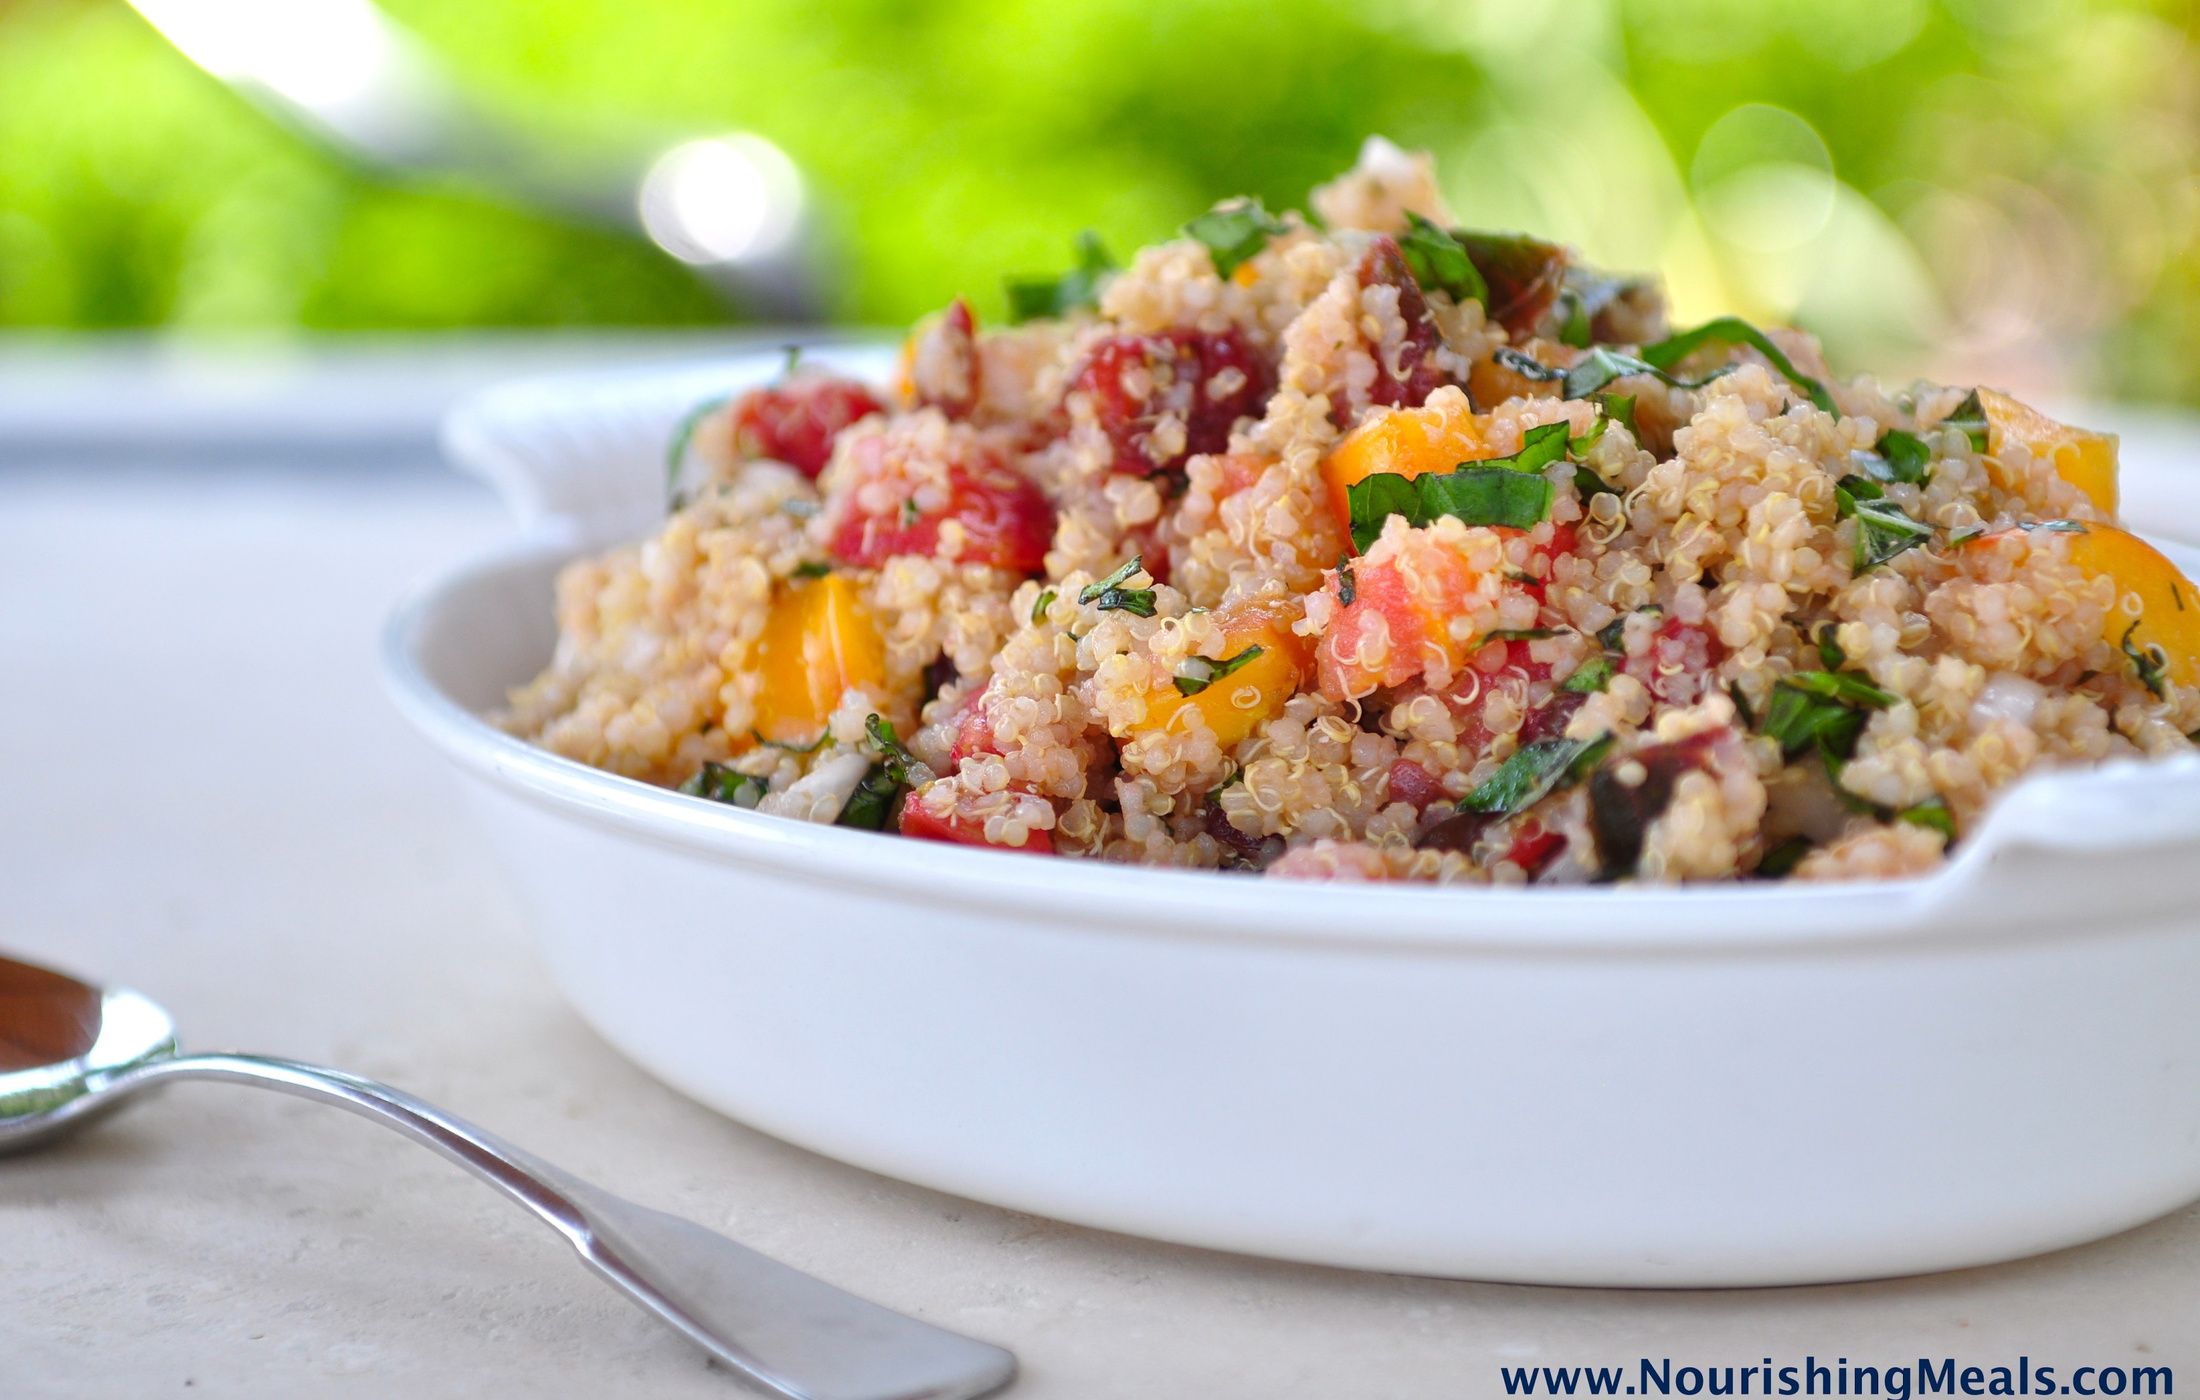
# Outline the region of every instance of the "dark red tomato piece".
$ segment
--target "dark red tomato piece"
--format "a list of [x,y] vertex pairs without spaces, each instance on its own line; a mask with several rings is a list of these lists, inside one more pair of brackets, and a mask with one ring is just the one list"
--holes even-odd
[[[1144,476],[1177,468],[1191,455],[1218,453],[1226,448],[1231,429],[1240,418],[1258,416],[1275,384],[1272,367],[1240,330],[1233,328],[1217,334],[1175,330],[1153,335],[1118,335],[1099,341],[1070,387],[1086,395],[1096,421],[1114,448],[1114,471]],[[1166,416],[1183,425],[1183,441],[1154,441],[1154,431]]]
[[[1376,375],[1366,394],[1370,405],[1420,407],[1435,389],[1453,381],[1435,358],[1442,345],[1441,333],[1424,294],[1411,273],[1396,242],[1386,235],[1375,240],[1357,267],[1361,286],[1391,285],[1398,289],[1398,311],[1405,324],[1405,340],[1392,360],[1375,346]],[[1334,411],[1340,424],[1349,421],[1352,405],[1339,405]]]
[[934,407],[951,419],[965,419],[974,411],[981,393],[982,380],[975,318],[965,299],[958,298],[911,342],[907,372],[911,396],[918,407]]
[[1567,847],[1568,840],[1565,835],[1547,828],[1530,817],[1518,826],[1503,859],[1516,865],[1532,877],[1537,874]]
[[829,535],[829,551],[841,562],[872,568],[898,555],[935,555],[950,521],[959,528],[953,557],[957,562],[983,564],[1025,574],[1039,572],[1053,536],[1056,515],[1040,490],[993,451],[979,444],[967,444],[961,455],[947,463],[945,503],[928,508],[917,505],[920,487],[929,495],[937,493],[937,477],[927,471],[920,480],[889,434],[858,440],[830,508],[841,512]]
[[732,436],[735,455],[742,460],[768,459],[786,463],[814,480],[828,463],[836,436],[842,429],[884,409],[864,385],[852,380],[820,375],[800,375],[772,387],[753,390],[739,399],[732,410]]
[[1055,851],[1050,830],[1030,830],[1022,846],[1008,846],[986,841],[982,823],[963,817],[943,819],[933,815],[919,802],[911,801],[903,805],[899,828],[900,834],[912,838],[988,847],[992,849],[1024,853],[1054,855]]
[[1573,715],[1586,701],[1587,696],[1582,693],[1560,690],[1553,693],[1549,699],[1526,716],[1519,731],[1519,740],[1522,745],[1546,740],[1562,738]]
[[1448,800],[1447,795],[1440,781],[1422,765],[1410,759],[1398,759],[1390,766],[1388,782],[1390,798],[1420,809]]
[[999,754],[990,721],[984,706],[985,689],[971,692],[956,712],[957,730],[949,755],[951,765],[958,767],[964,759],[979,754]]

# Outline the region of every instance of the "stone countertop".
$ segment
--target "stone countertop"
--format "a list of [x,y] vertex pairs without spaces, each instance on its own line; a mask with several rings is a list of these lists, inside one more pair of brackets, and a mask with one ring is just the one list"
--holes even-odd
[[[277,464],[212,472],[105,457],[95,469],[53,444],[11,456],[0,434],[0,923],[11,951],[140,987],[175,1011],[190,1044],[316,1059],[395,1082],[643,1203],[682,1213],[859,1293],[1017,1349],[1027,1397],[1460,1397],[1500,1393],[1499,1365],[1604,1363],[1915,1362],[2172,1365],[2200,1384],[2200,1208],[2093,1246],[1997,1268],[1851,1287],[1665,1294],[1494,1286],[1290,1266],[1115,1237],[958,1200],[840,1165],[722,1119],[652,1082],[597,1039],[555,996],[520,913],[435,759],[380,696],[373,660],[381,615],[407,582],[505,528],[495,503],[408,448],[378,469]],[[0,1165],[0,1397],[728,1396],[742,1388],[586,1274],[541,1227],[432,1155],[364,1122],[306,1103],[214,1085],[179,1085],[74,1142]]]

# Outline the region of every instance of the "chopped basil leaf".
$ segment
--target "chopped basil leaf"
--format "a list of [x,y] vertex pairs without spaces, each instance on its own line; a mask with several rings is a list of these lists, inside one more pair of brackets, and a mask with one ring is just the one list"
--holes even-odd
[[2138,679],[2157,699],[2166,699],[2167,652],[2158,644],[2150,642],[2140,646],[2134,646],[2133,637],[2141,623],[2136,618],[2123,634],[2120,643],[2121,651],[2132,663]]
[[1592,469],[1586,466],[1576,466],[1573,481],[1577,494],[1585,501],[1599,494],[1623,495],[1622,490],[1606,481]]
[[1488,303],[1490,293],[1487,284],[1464,247],[1452,234],[1416,212],[1407,211],[1408,228],[1397,240],[1410,274],[1425,291],[1441,290],[1461,304],[1469,300]]
[[1575,348],[1588,348],[1593,338],[1591,314],[1582,296],[1571,287],[1561,287],[1559,302],[1562,314],[1558,326],[1558,338],[1562,343]]
[[1786,839],[1769,849],[1756,868],[1755,873],[1762,878],[1777,879],[1790,875],[1812,848],[1812,844],[1807,837],[1795,836]]
[[1217,276],[1227,278],[1242,264],[1260,254],[1270,238],[1288,232],[1288,225],[1268,213],[1260,200],[1254,197],[1228,201],[1186,223],[1181,230],[1209,250]]
[[1778,683],[1817,697],[1835,700],[1848,705],[1884,709],[1899,703],[1900,697],[1853,673],[1820,671],[1808,671],[1791,674]]
[[897,783],[907,783],[909,768],[917,762],[899,740],[893,725],[874,712],[866,717],[865,728],[868,737],[881,756],[881,762]]
[[1568,438],[1567,451],[1569,455],[1577,456],[1593,448],[1603,437],[1609,428],[1611,420],[1600,414],[1593,423],[1590,429],[1580,435]]
[[1964,432],[1977,452],[1983,453],[1988,450],[1989,428],[1986,414],[1975,387],[1958,406],[1937,425],[1942,428],[1955,428]]
[[1505,760],[1494,774],[1457,803],[1457,811],[1507,817],[1525,810],[1563,785],[1579,780],[1609,752],[1615,742],[1609,733],[1590,740],[1547,739],[1525,745]]
[[[1595,634],[1599,642],[1607,651],[1618,652],[1622,647],[1626,619],[1631,614],[1623,614],[1606,625]],[[1662,614],[1663,610],[1659,605],[1649,604],[1632,611],[1655,615]]]
[[1628,430],[1631,436],[1638,436],[1635,419],[1635,409],[1636,401],[1633,395],[1604,393],[1591,396],[1607,419],[1618,422]]
[[1111,588],[1104,591],[1093,600],[1095,606],[1101,611],[1118,610],[1129,612],[1137,616],[1150,618],[1156,614],[1156,593],[1150,589],[1134,589]]
[[1030,613],[1030,621],[1034,624],[1041,623],[1057,597],[1056,590],[1048,589],[1041,592],[1035,600]]
[[758,730],[751,728],[751,737],[761,744],[790,753],[799,754],[814,753],[831,741],[830,729],[822,731],[817,738],[806,745],[768,739]]
[[[1536,472],[1566,456],[1574,440],[1569,438],[1570,425],[1564,421],[1534,426],[1524,432],[1521,448],[1508,456],[1478,460],[1470,465],[1483,468],[1501,468],[1522,472]],[[1587,441],[1593,442],[1595,438],[1584,435]]]
[[1493,352],[1492,359],[1494,363],[1534,382],[1560,382],[1566,378],[1566,370],[1547,366],[1522,351],[1509,347],[1501,347]]
[[1821,623],[1814,633],[1814,642],[1826,671],[1838,672],[1846,664],[1846,653],[1837,640],[1837,623]]
[[1819,380],[1801,373],[1785,353],[1760,330],[1739,318],[1730,316],[1717,318],[1642,349],[1642,359],[1660,370],[1667,370],[1705,344],[1743,344],[1755,349],[1782,375],[1803,392],[1814,405],[1826,413],[1838,416],[1838,410],[1828,391]]
[[824,561],[806,561],[795,566],[790,572],[790,577],[801,579],[813,579],[829,575],[832,571],[832,564]]
[[1891,502],[1883,500],[1856,501],[1853,506],[1857,527],[1853,558],[1853,572],[1860,573],[1883,564],[1929,539],[1933,533],[1932,528],[1914,520]]
[[729,766],[713,761],[706,761],[699,770],[678,788],[679,792],[746,809],[754,809],[769,790],[769,782],[764,778],[739,772]]
[[1950,841],[1954,841],[1956,833],[1953,815],[1945,799],[1938,795],[1896,813],[1897,820],[1939,831]]
[[1341,555],[1338,562],[1339,594],[1341,606],[1350,607],[1356,600],[1356,582],[1351,555]]
[[1983,537],[1986,532],[1982,526],[1958,532],[1950,536],[1948,543],[1951,548],[1960,546]]
[[1931,456],[1930,447],[1917,435],[1901,430],[1889,430],[1878,440],[1877,451],[1894,481],[1922,485],[1928,479]]
[[1863,710],[1891,707],[1899,698],[1855,675],[1820,671],[1795,673],[1775,683],[1761,732],[1779,742],[1785,755],[1792,758],[1815,746],[1825,758],[1830,772],[1852,754],[1867,718]]
[[1103,594],[1120,587],[1142,570],[1142,555],[1134,555],[1107,576],[1085,587],[1078,596],[1079,604],[1090,604],[1098,600]]
[[1452,516],[1471,526],[1501,526],[1527,530],[1546,519],[1555,492],[1550,482],[1536,472],[1541,463],[1563,456],[1566,426],[1558,423],[1556,433],[1537,439],[1537,429],[1529,434],[1531,441],[1518,453],[1493,463],[1469,463],[1450,473],[1428,473],[1411,479],[1391,472],[1371,475],[1347,489],[1351,534],[1356,549],[1364,552],[1380,534],[1385,521],[1392,515],[1403,516],[1413,527],[1425,526],[1441,516]]
[[1116,266],[1094,232],[1085,229],[1076,239],[1077,259],[1073,268],[1053,279],[1012,279],[1005,284],[1011,322],[1018,323],[1041,318],[1060,318],[1077,311],[1096,309],[1101,288]]
[[1613,674],[1613,667],[1605,657],[1593,657],[1578,668],[1563,682],[1560,688],[1565,691],[1584,694],[1604,692]]
[[676,510],[686,504],[677,487],[694,435],[704,420],[730,403],[733,395],[723,394],[702,401],[689,410],[678,423],[666,449],[665,466],[667,488],[672,508]]
[[1195,695],[1203,691],[1216,681],[1226,677],[1263,654],[1263,647],[1256,644],[1233,656],[1220,660],[1199,656],[1188,657],[1178,668],[1173,683],[1181,695]]
[[1526,641],[1543,639],[1559,635],[1559,629],[1535,627],[1531,628],[1516,628],[1494,629],[1482,635],[1482,642],[1509,641]]
[[922,513],[921,509],[913,497],[902,499],[899,508],[899,523],[902,528],[908,528],[914,525],[921,519]]
[[892,776],[885,764],[873,764],[850,795],[836,819],[837,825],[877,831],[885,828],[903,784]]
[[1730,682],[1726,688],[1727,694],[1736,711],[1737,718],[1744,727],[1750,729],[1756,728],[1757,722],[1754,710],[1739,682]]

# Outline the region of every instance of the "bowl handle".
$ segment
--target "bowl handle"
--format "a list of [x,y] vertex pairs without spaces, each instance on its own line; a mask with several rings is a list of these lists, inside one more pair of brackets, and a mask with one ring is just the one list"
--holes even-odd
[[1940,876],[1929,883],[1933,904],[1961,905],[1968,919],[1999,909],[2034,920],[2045,914],[2079,916],[2096,907],[2103,888],[2116,888],[2119,906],[2132,899],[2191,906],[2189,866],[2200,846],[2200,755],[2181,755],[2165,760],[2116,762],[2101,767],[2051,771],[2029,778],[2002,795],[1975,833],[1958,848]]

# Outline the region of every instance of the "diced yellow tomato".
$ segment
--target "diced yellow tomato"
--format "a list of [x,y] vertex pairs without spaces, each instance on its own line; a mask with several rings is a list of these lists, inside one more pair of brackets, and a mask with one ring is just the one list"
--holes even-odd
[[[2200,592],[2167,557],[2140,538],[2116,527],[2087,523],[2084,534],[2071,537],[2069,558],[2088,575],[2110,577],[2117,583],[2120,605],[2111,611],[2104,625],[2104,637],[2112,647],[2121,647],[2128,631],[2134,647],[2159,646],[2166,660],[2168,679],[2185,686],[2200,684]],[[2129,600],[2136,597],[2139,612],[2132,613]]]
[[1298,602],[1289,600],[1260,599],[1231,605],[1215,613],[1226,640],[1223,659],[1235,657],[1257,644],[1260,654],[1193,694],[1184,696],[1170,679],[1149,694],[1144,718],[1130,727],[1132,735],[1188,728],[1190,715],[1198,714],[1226,750],[1245,740],[1264,721],[1279,713],[1298,690],[1311,668],[1313,642],[1291,630],[1303,614]]
[[2113,519],[2118,509],[2118,458],[2116,437],[2064,425],[2013,398],[1983,387],[1976,392],[1988,421],[1988,451],[1999,456],[2011,442],[2024,445],[2035,458],[2049,459],[2058,475],[2082,491],[2096,506]]
[[807,744],[819,736],[848,689],[862,687],[881,694],[885,684],[885,641],[863,603],[856,583],[845,575],[833,574],[785,586],[773,602],[755,653],[760,682],[755,727],[761,738],[777,743]]
[[1349,525],[1349,487],[1373,475],[1386,472],[1413,478],[1424,473],[1449,471],[1463,462],[1492,457],[1481,420],[1461,402],[1448,398],[1419,408],[1395,408],[1375,413],[1337,444],[1322,463],[1322,471],[1339,525]]

